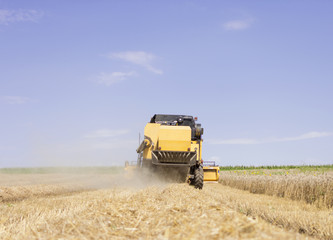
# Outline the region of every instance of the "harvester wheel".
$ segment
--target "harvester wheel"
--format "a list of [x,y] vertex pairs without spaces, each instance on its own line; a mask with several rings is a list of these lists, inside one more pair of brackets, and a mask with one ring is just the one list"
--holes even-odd
[[196,168],[194,172],[194,187],[200,189],[204,188],[203,187],[203,178],[204,180],[203,171],[203,167],[204,166],[200,165],[197,167]]

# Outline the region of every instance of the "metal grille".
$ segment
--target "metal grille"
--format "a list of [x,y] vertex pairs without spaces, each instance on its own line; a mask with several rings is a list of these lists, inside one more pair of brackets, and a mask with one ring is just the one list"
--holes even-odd
[[153,155],[157,158],[158,162],[163,163],[171,163],[188,164],[194,160],[196,159],[196,152],[192,152],[174,151],[153,151]]

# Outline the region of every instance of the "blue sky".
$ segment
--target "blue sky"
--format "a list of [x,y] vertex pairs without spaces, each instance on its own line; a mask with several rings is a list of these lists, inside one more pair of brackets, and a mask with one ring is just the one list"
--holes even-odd
[[203,156],[205,160],[215,160],[222,165],[332,164],[333,160],[333,28],[332,1],[62,1],[0,1],[0,167],[77,165],[88,166],[121,165],[127,160],[135,160],[139,134],[154,113],[187,114],[197,116],[205,129]]

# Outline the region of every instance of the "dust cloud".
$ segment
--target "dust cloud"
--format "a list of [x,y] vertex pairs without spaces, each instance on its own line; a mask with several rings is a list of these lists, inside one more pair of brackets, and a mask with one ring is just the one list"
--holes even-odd
[[134,168],[129,170],[125,170],[121,167],[100,167],[96,168],[77,167],[73,168],[53,168],[11,169],[6,172],[0,170],[0,202],[6,202],[20,200],[32,197],[40,197],[54,195],[68,194],[77,192],[98,190],[101,189],[123,189],[140,190],[152,186],[162,189],[172,182],[174,182],[170,176],[166,177],[141,169]]

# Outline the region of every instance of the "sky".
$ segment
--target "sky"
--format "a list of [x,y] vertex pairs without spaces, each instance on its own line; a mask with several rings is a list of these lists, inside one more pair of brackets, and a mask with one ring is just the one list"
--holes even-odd
[[214,160],[221,165],[274,165],[333,164],[333,1],[296,0],[290,1],[186,1],[118,1],[32,0],[28,1],[0,0],[0,167],[73,166],[106,166],[123,165],[125,161],[135,161],[137,157],[136,150],[146,124],[155,113],[166,114],[180,114],[196,116],[204,129],[203,160]]

